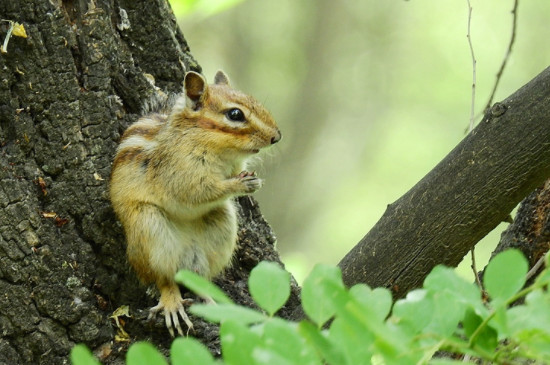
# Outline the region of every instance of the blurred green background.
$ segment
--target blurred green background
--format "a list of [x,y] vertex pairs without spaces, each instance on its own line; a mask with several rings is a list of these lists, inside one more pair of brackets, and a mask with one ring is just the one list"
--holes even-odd
[[[256,195],[268,221],[277,233],[279,250],[288,269],[301,281],[317,262],[336,264],[362,238],[380,217],[388,204],[399,198],[438,163],[464,136],[469,122],[472,78],[472,61],[467,40],[468,5],[466,1],[416,0],[245,0],[170,0],[192,52],[210,81],[218,68],[226,71],[235,87],[253,95],[271,110],[283,133],[283,141],[266,153],[256,169],[267,183]],[[488,99],[511,36],[513,0],[472,0],[471,35],[477,62],[476,114],[478,118]],[[544,69],[550,62],[549,32],[550,0],[522,1],[519,7],[516,42],[494,101],[505,98]],[[478,268],[484,265],[506,225],[502,224],[476,247]],[[458,269],[464,276],[472,277],[469,256]]]

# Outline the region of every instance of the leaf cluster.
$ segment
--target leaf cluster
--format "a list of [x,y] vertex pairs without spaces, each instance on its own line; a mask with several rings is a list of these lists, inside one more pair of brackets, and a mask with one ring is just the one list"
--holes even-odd
[[[479,363],[521,363],[526,360],[550,364],[550,295],[546,289],[550,279],[550,270],[545,269],[531,286],[524,288],[528,265],[522,254],[515,249],[498,254],[489,264],[484,274],[484,283],[489,299],[485,299],[478,287],[456,275],[453,269],[437,266],[425,280],[423,288],[412,291],[404,298],[393,303],[390,291],[383,288],[372,289],[361,283],[348,289],[344,286],[339,268],[318,264],[305,281],[302,290],[302,306],[309,319],[298,322],[284,320],[274,315],[288,299],[290,292],[290,275],[275,263],[261,262],[251,273],[249,281],[250,293],[262,311],[258,311],[235,304],[211,283],[190,272],[179,272],[176,279],[201,295],[210,295],[219,305],[192,305],[191,312],[211,322],[219,323],[223,359],[215,359],[203,345],[194,338],[177,338],[171,346],[171,364],[308,364],[312,365],[331,364],[452,364],[465,355]],[[143,342],[132,345],[127,356],[128,365],[168,363],[152,345]],[[77,346],[70,357],[74,365],[97,364],[85,348]],[[444,350],[449,355],[445,359],[434,357],[435,352]],[[524,299],[524,304],[511,306],[520,299]]]

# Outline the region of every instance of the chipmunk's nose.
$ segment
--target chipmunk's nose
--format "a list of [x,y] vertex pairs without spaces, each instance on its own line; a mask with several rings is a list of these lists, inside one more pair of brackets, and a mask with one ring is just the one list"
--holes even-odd
[[277,130],[277,135],[271,138],[271,144],[274,144],[280,141],[282,137],[281,131]]

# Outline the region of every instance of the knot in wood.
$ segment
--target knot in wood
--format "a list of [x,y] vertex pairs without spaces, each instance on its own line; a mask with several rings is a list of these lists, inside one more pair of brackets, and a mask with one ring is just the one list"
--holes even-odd
[[491,109],[490,112],[493,117],[497,117],[502,115],[506,112],[507,108],[505,104],[501,103],[498,102],[494,104]]

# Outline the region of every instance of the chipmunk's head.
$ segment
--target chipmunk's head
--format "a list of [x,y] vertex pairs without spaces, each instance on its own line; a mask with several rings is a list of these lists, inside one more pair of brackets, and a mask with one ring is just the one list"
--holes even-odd
[[235,153],[240,156],[255,154],[261,149],[276,143],[281,139],[281,134],[275,122],[269,112],[258,102],[254,98],[232,88],[225,73],[218,71],[212,84],[208,85],[204,77],[193,71],[186,73],[184,82],[185,106],[182,99],[176,107],[172,116],[172,122],[183,126],[199,128],[204,132],[205,140],[209,147],[222,153]]

